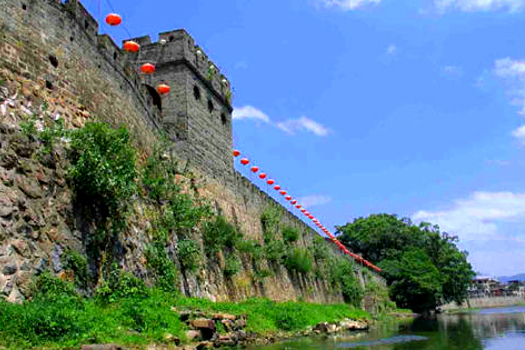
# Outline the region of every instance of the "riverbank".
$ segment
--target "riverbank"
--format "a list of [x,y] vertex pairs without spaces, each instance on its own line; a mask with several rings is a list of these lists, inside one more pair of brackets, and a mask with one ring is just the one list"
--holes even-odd
[[462,304],[458,304],[454,302],[441,306],[440,308],[443,312],[450,313],[457,312],[470,311],[478,309],[489,308],[507,307],[514,306],[521,306],[525,305],[525,297],[509,296],[507,297],[493,297],[473,298],[469,299]]
[[[242,302],[212,302],[208,300],[183,297],[171,292],[147,288],[136,279],[125,279],[118,289],[100,288],[94,298],[86,298],[78,294],[72,285],[50,276],[43,276],[34,287],[37,292],[31,300],[22,304],[11,304],[0,300],[0,347],[12,349],[46,348],[50,349],[79,348],[87,344],[118,344],[123,347],[136,349],[149,347],[156,343],[155,348],[171,348],[188,344],[188,349],[203,349],[215,346],[252,342],[259,343],[271,342],[300,335],[306,335],[325,331],[329,332],[353,329],[366,329],[372,317],[367,312],[347,304],[333,304],[327,305],[302,302],[276,302],[266,299],[252,299]],[[105,346],[96,349],[117,349],[118,347]],[[84,349],[95,349],[86,345]]]

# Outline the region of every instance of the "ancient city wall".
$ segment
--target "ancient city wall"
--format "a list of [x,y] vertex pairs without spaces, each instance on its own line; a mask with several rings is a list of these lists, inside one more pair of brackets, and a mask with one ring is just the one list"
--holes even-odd
[[[67,248],[85,253],[87,233],[72,201],[72,194],[65,177],[67,163],[65,153],[57,152],[52,159],[35,157],[37,144],[23,144],[19,136],[19,123],[29,115],[36,116],[38,128],[50,120],[62,119],[68,128],[80,128],[88,121],[103,120],[116,126],[125,125],[130,129],[142,154],[151,149],[161,130],[166,131],[173,142],[177,156],[186,161],[195,172],[200,183],[199,194],[214,204],[214,208],[236,225],[245,236],[262,241],[263,235],[260,217],[267,207],[278,203],[233,169],[231,153],[231,105],[228,94],[229,82],[218,71],[209,77],[210,62],[185,31],[164,32],[160,37],[168,42],[162,48],[146,37],[136,39],[144,48],[144,57],[134,57],[121,51],[108,35],[98,35],[98,24],[77,0],[69,0],[64,4],[57,0],[0,0],[0,103],[5,102],[0,112],[0,294],[12,301],[23,300],[26,295],[28,282],[35,273],[48,269],[59,275],[65,273],[60,257]],[[278,268],[273,276],[260,283],[252,283],[251,265],[243,260],[244,270],[232,280],[226,280],[218,265],[207,265],[195,275],[184,276],[183,292],[188,295],[206,297],[216,300],[236,300],[254,296],[263,296],[278,300],[295,300],[299,298],[319,302],[339,302],[343,300],[341,293],[332,291],[325,281],[292,273],[282,267]],[[143,203],[136,203],[129,229],[118,243],[122,267],[147,280],[148,274],[145,264],[145,249],[151,238],[147,231],[151,228]],[[299,227],[304,232],[299,245],[305,247],[316,235],[315,231],[290,212],[284,210],[283,222]],[[137,74],[137,62],[154,56],[158,64],[159,75],[145,79]],[[172,94],[161,100],[152,87],[166,79],[172,87]],[[195,86],[202,92],[199,100],[194,95]],[[177,242],[171,240],[169,250],[175,251]],[[366,278],[358,271],[361,282],[366,284]]]

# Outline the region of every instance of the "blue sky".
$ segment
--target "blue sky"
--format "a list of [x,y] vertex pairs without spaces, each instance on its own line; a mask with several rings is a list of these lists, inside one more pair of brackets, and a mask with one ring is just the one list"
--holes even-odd
[[[525,256],[525,42],[525,0],[276,0],[252,1],[240,0],[142,1],[111,0],[113,6],[124,18],[124,23],[133,36],[148,34],[156,39],[158,32],[184,27],[228,77],[234,88],[234,145],[296,197],[301,198],[327,227],[343,224],[357,217],[381,212],[392,213],[439,224],[441,228],[460,237],[462,248],[468,250],[475,269],[483,274],[508,275],[524,271],[522,261]],[[104,25],[101,30],[120,40],[127,36],[122,28],[109,28]],[[98,16],[97,0],[84,0],[86,6]],[[108,3],[102,0],[102,17],[109,11]]]

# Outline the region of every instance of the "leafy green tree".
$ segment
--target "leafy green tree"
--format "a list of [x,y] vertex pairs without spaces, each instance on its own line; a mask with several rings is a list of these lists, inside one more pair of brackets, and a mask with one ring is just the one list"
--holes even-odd
[[338,228],[341,241],[352,250],[363,255],[363,257],[377,264],[384,269],[384,274],[389,283],[391,296],[402,307],[409,307],[414,310],[421,311],[432,309],[442,303],[453,301],[462,302],[466,297],[469,284],[474,275],[471,265],[467,262],[467,253],[459,250],[456,245],[458,241],[457,237],[441,232],[438,226],[423,222],[416,225],[409,219],[387,214],[375,214],[365,218],[358,218],[352,222]]

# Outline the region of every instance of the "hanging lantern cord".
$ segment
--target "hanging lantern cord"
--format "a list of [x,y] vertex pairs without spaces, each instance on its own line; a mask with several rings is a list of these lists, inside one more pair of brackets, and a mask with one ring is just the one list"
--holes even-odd
[[[130,38],[131,40],[132,36],[124,23],[122,23],[122,26],[128,36],[129,40]],[[106,2],[112,12],[116,13],[116,12],[113,7],[111,3],[110,4],[110,0],[106,0]]]

